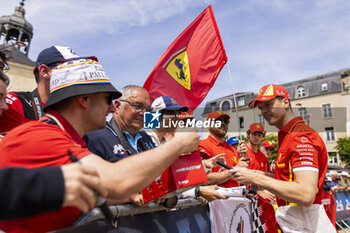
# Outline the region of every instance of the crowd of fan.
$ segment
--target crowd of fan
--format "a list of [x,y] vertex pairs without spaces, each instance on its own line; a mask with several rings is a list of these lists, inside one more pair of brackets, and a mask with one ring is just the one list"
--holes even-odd
[[[161,112],[161,118],[167,121],[185,121],[192,118],[187,112],[189,107],[179,105],[174,98],[167,96],[160,96],[151,103],[147,90],[139,86],[133,85],[126,86],[119,91],[114,88],[96,57],[80,57],[69,47],[53,46],[42,51],[38,56],[34,70],[37,87],[33,92],[11,92],[6,94],[6,87],[9,81],[4,72],[8,68],[5,55],[0,58],[0,128],[2,135],[6,135],[0,143],[0,166],[2,170],[11,169],[10,173],[0,177],[2,190],[9,190],[1,193],[0,216],[7,221],[0,222],[0,229],[10,232],[46,232],[71,226],[82,212],[86,212],[94,207],[96,199],[94,190],[104,197],[108,198],[109,204],[133,203],[140,206],[145,206],[140,191],[154,180],[181,155],[197,150],[201,153],[209,184],[197,187],[184,193],[182,197],[202,197],[209,201],[228,198],[217,192],[218,186],[231,187],[240,186],[233,172],[217,166],[216,161],[222,161],[231,167],[240,167],[272,174],[274,170],[274,163],[270,164],[268,160],[275,148],[271,141],[262,141],[266,133],[263,125],[256,123],[251,124],[246,134],[247,143],[236,136],[225,141],[230,121],[230,116],[220,111],[212,111],[207,118],[221,123],[219,127],[209,127],[209,138],[199,141],[199,134],[193,129],[179,129],[173,126],[143,131],[143,112],[152,110]],[[266,189],[262,188],[247,196],[256,196],[263,207],[263,215],[268,221],[270,232],[277,232],[278,227],[274,217],[275,212],[271,204],[275,202],[275,195]],[[340,188],[349,190],[348,174],[343,173],[340,181],[332,177],[332,183]],[[71,154],[77,157],[81,164],[72,164]],[[106,123],[106,116],[111,113],[113,117]],[[159,198],[156,203],[165,201]]]

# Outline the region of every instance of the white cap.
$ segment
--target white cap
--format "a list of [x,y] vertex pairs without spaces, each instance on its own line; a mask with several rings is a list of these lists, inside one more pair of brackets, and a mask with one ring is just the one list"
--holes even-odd
[[331,172],[330,170],[330,175],[337,175],[338,173],[336,171],[332,170]]
[[340,174],[343,176],[344,176],[348,177],[349,175],[349,173],[345,171],[344,171]]

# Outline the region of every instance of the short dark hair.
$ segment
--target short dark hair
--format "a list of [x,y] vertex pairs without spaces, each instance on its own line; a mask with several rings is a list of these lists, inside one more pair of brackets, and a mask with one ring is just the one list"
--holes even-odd
[[34,76],[35,78],[36,83],[38,83],[40,78],[39,76],[39,72],[35,72]]
[[7,57],[5,53],[0,51],[0,57],[3,61],[4,62],[6,63],[7,61]]
[[0,80],[4,82],[6,86],[8,86],[10,81],[7,75],[1,71],[0,72]]
[[[40,79],[40,75],[39,68],[38,66],[37,69],[35,73],[34,74],[35,79],[36,83],[38,83]],[[57,66],[63,63],[64,62],[58,62],[54,63],[46,65],[48,68],[52,69]],[[46,64],[41,64],[44,65]]]

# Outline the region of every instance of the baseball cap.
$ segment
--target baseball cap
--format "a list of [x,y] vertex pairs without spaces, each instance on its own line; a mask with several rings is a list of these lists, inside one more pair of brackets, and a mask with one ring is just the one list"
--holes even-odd
[[329,174],[332,175],[338,175],[337,171],[332,170],[332,172],[331,170]]
[[227,140],[227,143],[232,146],[234,144],[238,144],[240,140],[239,139],[239,138],[235,136],[236,137],[232,137]]
[[273,148],[274,150],[274,144],[270,141],[266,140],[262,142],[261,145],[262,146],[264,146],[266,148]]
[[173,97],[169,96],[160,96],[153,101],[152,106],[153,111],[158,111],[156,110],[162,111],[160,110],[178,111],[184,111],[184,112],[188,111],[188,107],[179,105]]
[[217,111],[213,111],[210,113],[209,114],[207,118],[208,119],[216,119],[220,117],[224,117],[228,119],[230,119],[230,116],[229,115],[224,113],[221,111],[215,110]]
[[80,59],[66,62],[56,67],[51,71],[50,76],[50,92],[48,100],[44,108],[44,110],[53,105],[61,101],[70,97],[82,95],[87,94],[92,94],[105,92],[114,94],[114,98],[119,98],[122,94],[112,85],[103,68],[97,61],[88,59]]
[[273,99],[278,96],[288,98],[290,101],[290,97],[289,94],[285,88],[281,85],[269,84],[270,85],[263,86],[259,91],[256,98],[250,101],[248,105],[250,108],[254,108],[257,106],[257,102],[260,101],[268,101]]
[[332,182],[332,178],[328,176],[326,176],[325,179],[327,182]]
[[258,123],[254,123],[250,125],[249,129],[251,133],[260,132],[264,134],[265,134],[264,126],[262,124]]
[[195,118],[190,114],[187,112],[181,112],[178,117],[179,117],[180,120],[191,119]]
[[349,174],[349,173],[345,171],[342,171],[341,175],[343,176],[347,176],[348,178]]
[[43,64],[47,65],[52,64],[58,62],[63,62],[71,60],[82,59],[91,59],[97,61],[99,60],[94,56],[86,57],[80,57],[74,50],[69,47],[59,46],[52,46],[50,47],[45,49],[40,52],[37,58],[33,72],[34,74],[38,71],[38,67]]

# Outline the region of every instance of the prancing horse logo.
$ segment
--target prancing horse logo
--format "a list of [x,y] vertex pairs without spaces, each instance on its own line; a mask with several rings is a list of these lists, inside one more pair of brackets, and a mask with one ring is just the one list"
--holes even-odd
[[184,48],[174,53],[169,59],[163,66],[168,74],[179,84],[188,90],[191,90],[191,81],[190,68],[186,48]]
[[180,73],[178,73],[180,74],[176,73],[178,78],[181,79],[182,79],[186,82],[187,82],[186,77],[188,76],[184,74],[184,72],[183,68],[185,64],[184,60],[181,64],[181,58],[180,60],[179,58],[175,60],[174,64],[180,69]]

